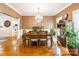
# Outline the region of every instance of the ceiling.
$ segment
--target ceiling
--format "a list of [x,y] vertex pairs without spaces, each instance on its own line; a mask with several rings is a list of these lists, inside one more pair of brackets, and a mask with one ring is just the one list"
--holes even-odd
[[43,16],[51,16],[55,15],[70,5],[72,4],[68,3],[8,3],[7,5],[14,9],[16,11],[23,16],[34,16],[38,14],[38,7],[39,9],[39,14]]

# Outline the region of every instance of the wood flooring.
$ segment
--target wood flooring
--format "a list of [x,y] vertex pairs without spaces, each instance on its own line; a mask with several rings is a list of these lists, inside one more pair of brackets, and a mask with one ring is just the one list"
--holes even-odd
[[[24,47],[23,44],[22,39],[6,38],[5,40],[7,41],[3,41],[5,42],[0,43],[0,56],[56,56],[55,50],[54,47],[49,48],[44,46],[42,46],[36,47],[38,46]],[[70,56],[70,53],[69,55],[68,51],[66,47],[59,46],[59,47],[61,51],[61,55],[64,56]]]

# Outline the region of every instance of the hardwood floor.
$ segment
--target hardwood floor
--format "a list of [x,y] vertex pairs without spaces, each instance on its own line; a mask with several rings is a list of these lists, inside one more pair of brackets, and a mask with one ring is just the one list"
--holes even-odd
[[[54,49],[55,48],[46,48],[45,46],[35,47],[37,46],[28,47],[24,47],[22,43],[22,40],[20,39],[16,40],[18,39],[11,38],[7,38],[6,41],[0,44],[0,56],[55,56],[56,55]],[[60,46],[59,46],[62,52],[61,51],[62,56],[68,56],[69,54],[67,50],[67,48]]]

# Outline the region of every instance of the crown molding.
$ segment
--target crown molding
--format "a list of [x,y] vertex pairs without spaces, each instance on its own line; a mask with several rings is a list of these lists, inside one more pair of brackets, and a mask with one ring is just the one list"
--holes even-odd
[[56,13],[55,15],[56,15],[68,7],[74,3],[70,3],[67,5]]
[[9,4],[7,3],[4,4],[6,5],[15,11],[19,14],[22,15],[22,13],[21,13]]

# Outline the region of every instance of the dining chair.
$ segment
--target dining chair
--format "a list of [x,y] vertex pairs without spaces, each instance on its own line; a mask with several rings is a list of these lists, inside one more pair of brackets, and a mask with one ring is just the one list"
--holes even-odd
[[26,36],[26,30],[23,30],[23,35],[22,36],[23,40],[23,44],[24,46],[28,45],[29,47],[30,43],[30,38]]
[[39,34],[40,36],[39,37],[40,41],[39,41],[42,45],[42,42],[45,42],[45,46],[47,47],[47,43],[48,39],[47,36],[48,32],[46,31],[40,31]]
[[31,41],[30,39],[32,45],[32,42],[36,42],[38,47],[39,43],[39,40],[38,33],[34,31],[30,31],[30,37]]

